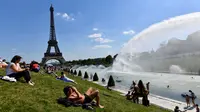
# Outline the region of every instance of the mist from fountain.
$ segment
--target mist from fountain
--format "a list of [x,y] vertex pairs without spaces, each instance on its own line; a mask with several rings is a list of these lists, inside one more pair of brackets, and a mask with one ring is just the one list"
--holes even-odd
[[170,71],[170,73],[185,73],[185,71],[178,65],[171,65],[169,69]]
[[[81,70],[83,74],[86,70],[90,74],[94,74],[96,71],[100,78],[104,78],[108,79],[109,75],[113,75],[114,81],[118,76],[124,80],[122,82],[116,84],[126,88],[128,88],[133,80],[138,80],[142,79],[144,83],[151,82],[150,87],[152,93],[155,94],[182,101],[184,101],[180,95],[182,92],[186,92],[190,89],[194,90],[197,96],[200,96],[200,92],[199,88],[200,78],[199,76],[183,75],[174,74],[177,73],[183,73],[184,71],[180,66],[176,65],[170,65],[169,70],[172,74],[165,73],[161,73],[143,72],[146,71],[142,67],[135,63],[135,59],[138,57],[140,52],[149,51],[152,49],[158,49],[160,44],[164,41],[168,41],[171,37],[176,37],[180,39],[186,38],[186,36],[200,29],[200,12],[195,12],[197,13],[193,13],[175,17],[152,25],[136,35],[127,43],[123,47],[115,60],[112,67],[107,68],[94,66],[89,66],[79,67],[75,70]],[[170,89],[167,89],[167,85],[170,85]],[[200,104],[200,101],[196,101],[199,102]]]

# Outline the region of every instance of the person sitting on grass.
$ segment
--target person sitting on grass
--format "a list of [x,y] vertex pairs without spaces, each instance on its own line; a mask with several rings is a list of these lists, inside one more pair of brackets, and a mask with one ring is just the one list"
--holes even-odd
[[30,65],[30,71],[39,72],[40,68],[39,63],[35,61],[32,61]]
[[75,102],[73,103],[83,104],[90,103],[94,100],[92,99],[96,99],[96,106],[98,106],[100,108],[104,108],[104,106],[100,105],[100,101],[99,92],[98,90],[94,90],[94,89],[90,87],[85,94],[81,94],[75,87],[71,86],[66,86],[68,87],[65,87],[63,91],[64,91],[65,94],[67,99],[70,101]]
[[9,65],[5,62],[5,58],[2,62],[0,59],[0,68],[5,68]]
[[74,80],[71,79],[66,76],[65,76],[64,72],[61,72],[61,76],[60,77],[55,74],[56,78],[62,80],[66,82],[71,82],[77,84]]
[[15,55],[12,59],[10,64],[7,65],[6,70],[6,74],[7,76],[15,78],[17,80],[18,80],[22,77],[24,77],[24,78],[28,84],[33,86],[35,84],[31,81],[31,77],[30,74],[28,70],[30,69],[27,68],[23,69],[21,68],[19,63],[22,57],[17,55]]

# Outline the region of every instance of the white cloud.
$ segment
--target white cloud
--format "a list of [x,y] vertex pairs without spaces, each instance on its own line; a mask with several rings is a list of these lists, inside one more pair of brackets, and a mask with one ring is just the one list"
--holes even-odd
[[123,34],[126,35],[131,35],[135,34],[135,31],[131,30],[127,31],[124,31]]
[[62,14],[60,13],[56,13],[56,16],[60,16]]
[[15,48],[10,49],[13,51],[14,51],[18,50]]
[[99,29],[97,28],[93,28],[93,31],[97,31]]
[[109,43],[114,41],[115,40],[107,39],[106,37],[106,39],[99,37],[97,39],[96,37],[94,41],[102,43]]
[[73,17],[66,13],[62,13],[58,12],[57,14],[56,12],[56,16],[59,16],[68,21],[74,21],[75,19]]
[[103,35],[100,33],[95,33],[88,36],[90,38],[99,38]]
[[91,49],[93,49],[106,48],[112,48],[112,46],[108,45],[96,45]]

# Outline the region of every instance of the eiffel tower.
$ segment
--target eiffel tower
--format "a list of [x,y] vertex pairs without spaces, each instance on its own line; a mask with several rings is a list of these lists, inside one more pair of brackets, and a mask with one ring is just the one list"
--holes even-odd
[[[54,9],[52,5],[51,4],[50,11],[50,32],[48,44],[48,48],[47,49],[45,54],[44,52],[44,58],[43,56],[41,64],[43,65],[49,60],[54,59],[58,60],[61,64],[64,64],[65,63],[65,59],[63,58],[62,54],[59,49],[57,39],[56,41],[56,36],[54,22]],[[55,52],[50,52],[52,47],[55,49]]]

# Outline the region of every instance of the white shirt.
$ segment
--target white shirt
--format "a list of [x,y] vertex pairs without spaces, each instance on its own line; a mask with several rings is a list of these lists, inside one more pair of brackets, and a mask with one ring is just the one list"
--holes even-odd
[[6,71],[6,75],[9,75],[13,73],[17,73],[14,71],[13,70],[12,68],[11,70],[11,66],[14,65],[17,67],[17,71],[18,69],[19,71],[20,67],[19,63],[15,64],[16,63],[11,63],[7,66]]

